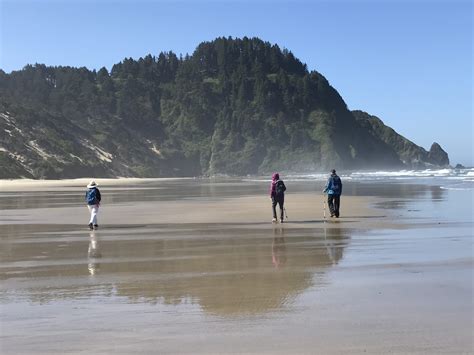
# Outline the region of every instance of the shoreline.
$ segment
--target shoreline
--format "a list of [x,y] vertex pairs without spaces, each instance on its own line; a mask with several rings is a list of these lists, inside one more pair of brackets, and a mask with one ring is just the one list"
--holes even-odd
[[128,182],[144,182],[142,183],[157,181],[172,181],[191,180],[200,179],[195,177],[180,177],[172,178],[174,177],[160,178],[138,178],[119,177],[115,178],[87,178],[67,179],[53,179],[49,180],[45,179],[44,180],[34,179],[0,179],[0,191],[15,191],[15,189],[20,188],[24,189],[29,188],[52,187],[56,186],[71,187],[84,187],[93,179],[95,179],[101,185],[114,186],[121,185]]

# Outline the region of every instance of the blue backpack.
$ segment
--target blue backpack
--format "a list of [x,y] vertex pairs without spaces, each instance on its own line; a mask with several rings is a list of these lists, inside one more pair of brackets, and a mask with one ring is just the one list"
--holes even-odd
[[328,193],[338,195],[342,194],[341,193],[341,181],[339,177],[338,176],[335,176],[331,177],[331,182],[329,186],[329,190]]
[[95,188],[92,188],[88,190],[86,196],[86,200],[88,205],[93,205],[97,204],[97,192]]

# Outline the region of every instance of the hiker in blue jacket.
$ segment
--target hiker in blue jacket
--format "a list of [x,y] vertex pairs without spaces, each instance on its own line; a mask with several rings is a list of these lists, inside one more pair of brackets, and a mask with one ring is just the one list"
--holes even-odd
[[340,178],[336,173],[336,170],[333,169],[324,189],[322,193],[327,193],[327,200],[331,217],[339,218],[340,198],[341,193],[342,195],[342,182]]
[[91,215],[90,220],[88,225],[90,230],[98,229],[97,214],[98,214],[101,198],[100,192],[98,188],[98,184],[93,180],[87,185],[87,190],[85,195],[85,199],[90,213]]

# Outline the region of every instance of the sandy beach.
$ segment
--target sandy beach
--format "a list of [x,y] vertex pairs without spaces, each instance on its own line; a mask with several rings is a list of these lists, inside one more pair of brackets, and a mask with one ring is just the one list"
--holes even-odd
[[[319,181],[289,181],[286,202],[288,218],[285,224],[272,224],[267,182],[232,179],[137,179],[99,180],[103,201],[99,216],[100,230],[90,232],[87,227],[88,213],[83,201],[85,180],[43,182],[3,181],[0,185],[0,264],[1,354],[220,353],[342,354],[472,353],[473,316],[472,289],[472,208],[460,214],[451,210],[461,195],[431,186],[347,183],[342,201],[341,219],[324,218],[324,202]],[[462,198],[472,202],[472,194]]]

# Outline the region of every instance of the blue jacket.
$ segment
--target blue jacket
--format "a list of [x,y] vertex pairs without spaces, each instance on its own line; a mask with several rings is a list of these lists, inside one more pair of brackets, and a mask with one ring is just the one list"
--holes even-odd
[[341,195],[342,193],[342,182],[339,176],[335,174],[331,174],[331,175],[328,180],[324,189],[323,192],[328,194],[331,195]]
[[94,187],[87,190],[85,196],[86,203],[89,205],[95,205],[100,203],[101,199],[101,195],[99,189],[95,187]]

